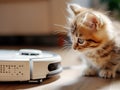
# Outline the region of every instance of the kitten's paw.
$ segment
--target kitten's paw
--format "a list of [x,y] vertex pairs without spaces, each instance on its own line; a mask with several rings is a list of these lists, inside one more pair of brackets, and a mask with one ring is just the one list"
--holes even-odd
[[84,69],[83,75],[86,76],[95,76],[96,75],[96,71],[93,69],[89,68],[85,70]]
[[115,78],[116,74],[114,71],[110,70],[102,70],[99,72],[99,76],[103,78],[107,78],[105,79],[109,78],[107,79],[111,78]]

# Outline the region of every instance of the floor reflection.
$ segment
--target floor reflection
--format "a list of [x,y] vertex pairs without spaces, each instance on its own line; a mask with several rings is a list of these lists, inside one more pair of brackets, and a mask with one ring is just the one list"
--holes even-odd
[[[41,83],[35,83],[37,82],[33,83],[29,83],[28,81],[20,82],[0,82],[0,88],[3,90],[10,90],[9,87],[10,87],[14,88],[12,90],[20,89],[24,89],[33,88],[39,86],[41,86],[54,82],[60,78],[60,76],[58,75],[48,78],[44,79],[43,80]],[[5,88],[8,87],[8,89]]]

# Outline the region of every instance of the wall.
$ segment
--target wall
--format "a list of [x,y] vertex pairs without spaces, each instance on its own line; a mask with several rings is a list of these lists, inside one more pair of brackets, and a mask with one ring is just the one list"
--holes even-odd
[[91,7],[92,1],[93,0],[71,0],[72,3],[76,3],[84,7]]
[[66,16],[65,18],[66,12],[65,10],[66,6],[66,2],[70,1],[68,0],[0,0],[0,35],[4,36],[5,35],[42,35],[50,34],[56,30],[56,26],[55,28],[54,24],[60,24],[64,25],[66,22]]

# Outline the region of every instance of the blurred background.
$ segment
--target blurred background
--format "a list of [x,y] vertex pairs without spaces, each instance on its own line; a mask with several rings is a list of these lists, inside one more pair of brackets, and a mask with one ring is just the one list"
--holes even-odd
[[111,15],[118,20],[120,19],[120,0],[0,0],[0,45],[29,45],[48,46],[63,46],[64,38],[66,37],[66,33],[56,34],[56,32],[61,32],[61,30],[62,28],[56,26],[55,24],[61,25],[65,25],[66,23],[66,18],[68,14],[67,15],[66,7],[67,3],[76,3],[86,7],[98,9],[102,9],[104,10],[111,11]]
[[[60,49],[64,47],[64,40],[68,38],[66,33],[61,33],[65,30],[57,25],[66,25],[66,19],[68,15],[66,8],[67,7],[67,3],[76,3],[82,6],[90,8],[93,8],[97,10],[104,10],[108,13],[109,10],[110,17],[114,18],[115,22],[116,20],[117,22],[120,30],[120,23],[119,25],[120,15],[120,0],[0,0],[0,49],[12,49],[31,48],[52,51],[58,54],[62,57],[62,59],[61,63],[64,68],[63,72],[62,73],[61,72],[59,77],[48,80],[46,80],[47,84],[43,82],[42,84],[37,84],[39,85],[33,84],[26,85],[20,84],[1,84],[0,86],[0,90],[14,90],[22,88],[32,90],[97,90],[103,88],[107,85],[111,84],[110,80],[106,81],[106,79],[102,79],[92,77],[90,78],[84,77],[80,77],[81,68],[79,68],[80,64],[81,64],[80,57],[79,53],[71,52],[70,51],[72,50],[64,49]],[[106,90],[113,90],[115,89],[111,89],[112,85],[109,89],[103,89]],[[91,82],[91,81],[96,83],[97,84],[91,83]],[[61,87],[60,88],[62,89],[55,89],[57,88]],[[118,89],[120,84],[119,82],[118,87]],[[118,78],[115,80],[120,80]],[[113,78],[111,81],[114,81]]]

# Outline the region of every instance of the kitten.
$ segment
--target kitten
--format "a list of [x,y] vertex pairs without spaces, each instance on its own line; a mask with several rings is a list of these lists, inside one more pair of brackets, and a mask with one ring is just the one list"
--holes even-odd
[[83,75],[91,76],[92,75],[99,75],[100,77],[107,78],[115,78],[116,74],[116,73],[119,69],[120,65],[120,51],[119,36],[117,35],[118,31],[115,30],[113,25],[111,21],[107,16],[102,13],[101,12],[86,8],[80,6],[75,4],[70,4],[68,8],[70,13],[71,17],[69,18],[68,25],[70,28],[70,36],[72,43],[72,45],[73,49],[79,51],[84,57],[87,66],[88,67],[84,70]]

